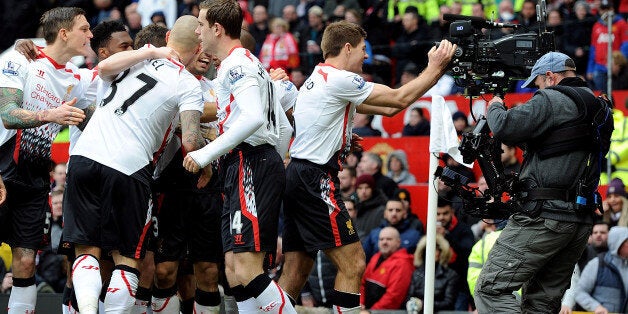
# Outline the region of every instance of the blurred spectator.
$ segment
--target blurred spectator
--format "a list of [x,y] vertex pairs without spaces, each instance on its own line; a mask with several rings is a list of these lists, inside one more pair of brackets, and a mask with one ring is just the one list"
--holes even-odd
[[452,114],[452,119],[458,136],[461,136],[469,127],[469,123],[466,116],[463,112],[459,111],[456,112]]
[[513,4],[511,0],[503,0],[499,2],[498,9],[498,18],[499,22],[506,23],[513,23],[513,21],[517,21],[515,19],[515,14]]
[[[605,20],[601,19],[607,13],[613,13],[612,2],[605,0],[600,4],[600,17],[593,26],[587,71],[587,79],[593,83],[593,89],[607,93],[607,53],[608,47],[608,28]],[[612,47],[612,51],[621,51],[624,56],[628,55],[628,23],[618,15],[614,15],[612,29],[613,34]]]
[[380,231],[386,227],[393,227],[399,232],[401,240],[401,247],[406,249],[409,254],[413,254],[416,248],[418,242],[422,234],[417,230],[410,227],[410,222],[407,218],[407,213],[400,199],[391,199],[387,201],[383,216],[384,216],[384,220],[380,226],[372,230],[368,235],[368,236],[362,239],[362,245],[366,256],[366,260],[369,261],[373,255],[379,251],[378,246],[378,240]]
[[410,6],[415,12],[419,12],[419,8],[421,5],[421,1],[407,0],[402,1],[388,1],[387,18],[388,22],[400,22],[404,14],[405,14]]
[[525,0],[522,5],[521,11],[519,13],[516,18],[520,26],[515,32],[520,33],[537,32],[538,30],[539,24],[537,20],[536,5],[536,0]]
[[[434,284],[434,311],[449,311],[454,310],[455,301],[458,293],[457,284],[459,277],[454,270],[448,268],[448,262],[451,258],[450,244],[442,235],[436,234],[436,242]],[[409,314],[415,314],[422,313],[425,290],[425,258],[427,242],[427,236],[421,238],[414,255],[414,266],[416,267],[412,275],[412,278],[407,297],[406,308]]]
[[[439,7],[439,12],[438,19],[430,22],[429,24],[430,28],[430,39],[434,41],[438,41],[449,36],[449,26],[451,22],[443,19],[444,14],[451,14],[451,8],[444,4]],[[501,0],[506,1],[508,0]]]
[[604,210],[603,217],[604,221],[608,223],[611,227],[616,225],[623,226],[628,226],[628,200],[626,197],[626,193],[625,186],[622,180],[618,178],[614,178],[609,184],[607,190],[606,199],[603,203]]
[[299,89],[302,87],[308,76],[305,72],[303,68],[299,67],[296,68],[292,69],[291,69],[289,73],[290,73],[290,78],[293,84]]
[[473,297],[476,283],[484,264],[488,258],[490,251],[498,238],[503,228],[506,224],[506,221],[499,221],[499,229],[497,223],[491,219],[486,221],[484,224],[486,226],[485,231],[477,242],[473,246],[468,258],[469,266],[466,279],[472,297]]
[[296,7],[299,3],[299,0],[271,0],[269,1],[268,2],[268,14],[272,16],[273,17],[281,17],[284,9],[289,6],[291,6],[295,8],[295,13],[296,11]]
[[115,6],[113,0],[94,0],[93,5],[96,11],[96,12],[93,16],[89,21],[92,27],[97,25],[101,22],[111,20],[121,20],[122,16],[120,8]]
[[381,158],[378,154],[371,152],[364,152],[356,169],[358,177],[364,174],[368,174],[374,177],[377,188],[384,192],[387,198],[392,198],[396,189],[398,188],[398,185],[391,179],[383,175],[381,171],[383,163]]
[[626,306],[628,302],[626,292],[628,288],[628,227],[612,227],[609,233],[608,240],[609,251],[591,260],[584,269],[578,282],[576,293],[576,299],[578,304],[588,311],[593,311],[596,313],[625,313],[628,309]]
[[564,34],[563,46],[564,52],[572,58],[576,65],[576,70],[577,74],[584,76],[586,72],[589,55],[589,51],[591,43],[591,37],[592,29],[596,19],[590,12],[588,3],[583,0],[575,2],[574,10],[575,16],[571,19],[565,17],[565,29],[570,30]]
[[550,10],[547,14],[547,31],[553,31],[555,39],[556,51],[564,51],[564,38],[565,30],[564,26],[563,19],[558,9]]
[[267,35],[260,52],[260,60],[267,70],[271,68],[288,70],[299,66],[299,52],[297,44],[293,36],[288,30],[288,23],[281,18],[275,18],[270,22],[271,33]]
[[502,143],[501,146],[502,151],[501,156],[501,161],[504,167],[504,174],[518,173],[520,172],[521,164],[518,159],[516,153],[517,151],[515,146],[510,146]]
[[562,16],[567,20],[571,20],[575,19],[576,15],[576,11],[575,7],[576,0],[564,0],[559,4],[558,9]]
[[50,196],[51,208],[51,236],[50,242],[53,252],[56,252],[61,239],[61,235],[63,228],[63,198],[64,190],[56,190],[51,192]]
[[363,238],[380,225],[383,219],[383,214],[387,200],[386,196],[380,190],[376,188],[374,178],[370,175],[366,174],[357,178],[356,185],[357,188],[358,202],[356,206],[357,212],[355,224],[359,237]]
[[[402,136],[413,136],[430,135],[430,121],[425,118],[423,113],[423,109],[419,107],[411,107],[410,118],[408,122],[404,127],[402,131]],[[402,79],[403,81],[403,74]]]
[[355,112],[353,118],[353,130],[352,128],[353,133],[363,137],[374,136],[381,136],[381,132],[375,129],[371,126],[374,117],[373,115],[358,113],[360,112]]
[[614,129],[611,136],[611,142],[608,154],[605,156],[608,160],[604,162],[600,180],[600,185],[608,184],[609,180],[606,167],[610,160],[611,172],[611,178],[618,178],[623,181],[628,179],[628,127],[626,118],[620,109],[615,108],[611,111],[613,112]]
[[57,190],[61,190],[65,189],[66,175],[66,171],[67,167],[66,163],[61,162],[55,165],[51,174],[52,179],[51,188],[52,191]]
[[409,170],[409,166],[406,153],[402,150],[395,150],[389,154],[387,160],[387,167],[388,171],[386,175],[394,181],[399,185],[411,185],[416,184],[416,180],[413,174],[411,174]]
[[264,44],[266,39],[270,32],[269,30],[268,15],[266,9],[263,5],[256,5],[253,10],[253,24],[249,25],[248,30],[255,40],[255,49],[254,53],[256,56],[260,56],[260,52],[263,44]]
[[404,13],[401,21],[403,29],[399,37],[397,37],[392,48],[392,56],[397,58],[396,71],[396,81],[400,81],[402,73],[407,64],[414,63],[419,69],[423,69],[427,64],[427,58],[424,57],[433,44],[430,38],[428,26],[418,14],[415,10],[409,10]]
[[334,12],[339,6],[344,8],[345,12],[339,17],[342,18],[344,17],[344,13],[348,10],[362,10],[357,0],[326,0],[323,9],[324,13],[327,17],[331,17],[335,15]]
[[471,300],[470,295],[469,288],[466,282],[468,268],[469,264],[468,260],[474,241],[474,236],[469,226],[458,221],[458,219],[455,215],[450,202],[439,197],[437,208],[437,220],[436,233],[444,236],[450,244],[454,254],[449,266],[458,274],[460,279],[457,285],[458,294],[456,300],[455,310],[466,311]]
[[10,294],[11,290],[13,286],[13,277],[12,272],[5,272],[2,278],[2,282],[0,288],[0,293],[6,294]]
[[[344,15],[344,20],[348,22],[356,24],[362,26],[362,17],[358,10],[354,9],[347,9]],[[370,65],[372,64],[374,59],[373,57],[373,53],[372,46],[369,40],[365,38],[365,43],[366,47],[365,47],[368,57],[364,62],[365,65]]]
[[156,25],[162,26],[167,28],[166,19],[164,13],[161,11],[157,11],[153,13],[150,18],[151,24]]
[[410,223],[410,228],[417,230],[419,233],[423,234],[425,230],[422,221],[418,217],[412,210],[411,197],[410,193],[407,189],[403,188],[398,188],[400,189],[395,190],[394,194],[392,198],[401,200],[408,220]]
[[318,63],[324,62],[321,48],[322,35],[325,27],[322,7],[314,6],[308,10],[308,24],[299,30],[299,48],[298,50],[301,54],[301,64],[309,74],[312,70]]
[[131,38],[135,39],[136,34],[142,29],[142,22],[141,24],[142,19],[141,15],[136,11],[136,6],[130,5],[125,8],[125,16],[126,24],[128,27],[128,31]]
[[356,168],[352,167],[345,166],[338,174],[339,182],[339,188],[343,199],[351,199],[357,202],[356,181]]
[[150,24],[156,24],[151,21],[154,13],[161,11],[165,19],[166,27],[171,28],[178,16],[177,7],[177,0],[138,0],[137,3],[137,11],[141,16],[141,25],[144,27]]
[[378,243],[379,252],[374,255],[368,263],[363,276],[360,294],[360,302],[366,309],[379,310],[393,310],[400,309],[406,298],[412,275],[413,270],[412,255],[408,254],[405,249],[401,248],[401,241],[399,233],[394,227],[385,227],[380,231]]
[[612,90],[624,90],[628,89],[628,63],[626,57],[622,53],[618,51],[614,51],[612,54],[613,59],[612,72]]

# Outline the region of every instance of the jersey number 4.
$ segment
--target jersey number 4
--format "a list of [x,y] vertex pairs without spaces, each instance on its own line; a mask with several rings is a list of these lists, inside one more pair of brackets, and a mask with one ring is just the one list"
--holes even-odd
[[[148,92],[152,89],[157,85],[157,80],[151,77],[144,73],[140,73],[135,77],[145,83],[128,98],[122,102],[122,105],[114,111],[116,115],[121,115],[125,113],[130,106],[142,96]],[[101,106],[106,106],[114,97],[117,91],[118,85],[129,73],[130,69],[126,69],[121,76],[112,82],[111,87],[111,91],[109,95],[102,101]]]

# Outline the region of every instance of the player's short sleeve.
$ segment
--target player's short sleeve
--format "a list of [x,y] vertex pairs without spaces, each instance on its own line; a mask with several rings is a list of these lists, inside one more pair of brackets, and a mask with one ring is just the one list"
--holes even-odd
[[280,102],[284,112],[290,109],[295,105],[298,94],[298,90],[295,85],[291,82],[286,80],[280,80],[278,81],[273,81],[273,84],[276,95]]
[[15,51],[11,51],[1,58],[0,59],[0,87],[9,88],[15,88],[20,90],[24,90],[24,86],[28,72],[28,62],[24,56]]
[[83,91],[82,96],[78,98],[75,107],[81,109],[85,109],[96,101],[98,91],[99,81],[101,80],[96,69],[92,70],[81,68],[83,69],[79,69],[81,78],[80,83]]
[[331,90],[332,88],[332,94],[344,101],[348,101],[355,104],[360,104],[366,100],[373,90],[374,84],[366,81],[359,75],[345,71],[329,76],[329,81],[328,85]]
[[178,85],[179,107],[179,112],[190,110],[194,110],[198,111],[203,112],[203,105],[204,105],[201,87],[200,82],[196,78],[191,75],[182,75],[179,79]]
[[226,72],[226,75],[223,79],[224,86],[229,86],[229,89],[234,96],[236,96],[241,92],[246,89],[254,86],[259,86],[258,78],[256,77],[260,75],[257,70],[262,71],[265,69],[256,69],[253,65],[245,64],[235,64],[228,68]]

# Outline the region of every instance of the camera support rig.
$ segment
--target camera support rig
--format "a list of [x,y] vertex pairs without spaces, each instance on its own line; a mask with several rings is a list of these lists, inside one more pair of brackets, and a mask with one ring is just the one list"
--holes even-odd
[[[457,85],[465,88],[465,96],[470,98],[489,93],[503,97],[513,80],[526,79],[535,63],[542,55],[555,50],[554,33],[546,31],[545,18],[546,14],[545,0],[541,0],[537,7],[537,18],[540,24],[538,32],[515,34],[492,40],[483,33],[482,29],[508,28],[517,29],[519,25],[493,22],[477,17],[445,14],[444,19],[452,22],[450,26],[450,38],[458,45],[451,62],[451,68]],[[492,137],[486,118],[480,116],[473,131],[464,133],[459,149],[466,164],[477,161],[489,187],[483,193],[477,188],[469,185],[469,179],[446,167],[438,167],[435,174],[446,185],[450,187],[463,201],[463,210],[469,215],[481,218],[507,218],[513,213],[522,211],[519,201],[526,196],[516,173],[505,174],[501,158],[501,142]]]

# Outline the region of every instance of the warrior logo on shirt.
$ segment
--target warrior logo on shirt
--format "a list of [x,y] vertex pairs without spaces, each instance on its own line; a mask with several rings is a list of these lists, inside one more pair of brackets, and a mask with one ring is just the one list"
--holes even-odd
[[234,84],[236,82],[240,79],[244,77],[243,71],[241,66],[237,66],[232,68],[229,70],[229,80],[230,84]]
[[2,71],[3,74],[5,75],[9,75],[14,76],[18,75],[18,70],[21,66],[20,65],[16,63],[11,61],[7,61]]
[[352,83],[356,85],[358,90],[363,88],[365,84],[365,80],[360,76],[359,75],[355,75],[352,80]]

